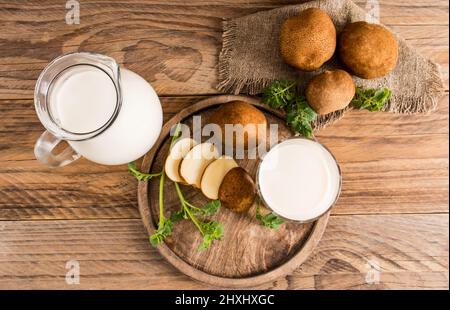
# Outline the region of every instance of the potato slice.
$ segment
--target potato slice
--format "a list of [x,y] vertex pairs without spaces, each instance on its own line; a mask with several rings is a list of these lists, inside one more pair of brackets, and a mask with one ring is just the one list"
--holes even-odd
[[228,172],[233,168],[238,167],[238,165],[233,158],[226,156],[222,156],[208,165],[203,174],[201,181],[201,190],[204,195],[208,198],[214,200],[218,199],[218,191],[223,179]]
[[188,184],[192,185],[197,188],[201,188],[201,181],[203,174],[205,170],[208,165],[219,157],[219,154],[216,147],[210,143],[202,143],[192,148],[184,158],[181,163],[180,168],[180,175],[184,180]]
[[183,178],[179,174],[180,165],[183,159],[187,154],[194,146],[198,144],[197,142],[190,138],[184,138],[177,141],[172,147],[166,160],[165,165],[165,172],[169,179],[175,182],[184,182]]
[[252,177],[248,174],[246,170],[240,167],[237,167],[230,170],[225,176],[219,188],[219,198],[223,206],[235,212],[240,213],[247,212],[254,202],[256,195],[256,187]]

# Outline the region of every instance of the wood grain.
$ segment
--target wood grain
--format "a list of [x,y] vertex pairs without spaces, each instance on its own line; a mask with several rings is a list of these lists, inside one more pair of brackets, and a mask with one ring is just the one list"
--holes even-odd
[[[138,73],[151,82],[159,94],[176,95],[214,94],[218,92],[214,87],[217,81],[216,61],[221,48],[221,22],[225,19],[241,16],[287,4],[297,3],[300,1],[189,1],[151,2],[142,0],[106,2],[83,1],[80,25],[65,25],[65,5],[54,1],[31,1],[16,3],[0,3],[0,26],[2,30],[0,34],[0,99],[25,99],[32,98],[35,81],[40,72],[49,61],[62,53],[76,51],[89,51],[102,53],[113,57],[121,64]],[[448,8],[445,2],[426,0],[411,4],[411,1],[386,1],[380,1],[382,21],[396,31],[427,57],[441,64],[446,87],[448,89]],[[364,8],[366,1],[356,1]]]
[[[333,214],[425,213],[448,212],[448,96],[441,100],[438,111],[427,115],[402,116],[386,113],[350,112],[343,119],[320,132],[316,137],[336,154],[341,166],[344,177],[343,191],[337,206],[333,210]],[[32,147],[43,128],[38,121],[31,100],[0,101],[0,197],[0,220],[126,218],[138,218],[136,191],[136,181],[128,175],[125,166],[112,167],[97,165],[82,159],[74,164],[55,170],[43,166],[34,159]],[[180,110],[206,97],[195,96],[191,97],[162,97],[165,120]]]
[[[35,80],[48,61],[63,52],[78,50],[98,51],[114,57],[149,80],[161,96],[166,120],[183,108],[217,92],[214,88],[216,81],[217,57],[221,47],[221,20],[300,2],[296,0],[174,0],[169,2],[157,0],[81,1],[81,25],[65,25],[64,0],[0,1],[0,288],[137,288],[207,288],[175,271],[155,250],[150,248],[137,210],[136,183],[127,173],[124,166],[103,167],[82,159],[73,165],[56,170],[47,169],[35,161],[32,152],[34,142],[43,129],[35,115],[32,99]],[[381,113],[352,112],[339,122],[320,132],[318,136],[337,156],[344,174],[343,194],[334,210],[326,233],[314,255],[293,274],[262,287],[280,289],[380,289],[427,289],[448,288],[448,173],[449,169],[448,152],[448,94],[441,100],[438,111],[428,115],[403,116]],[[381,21],[389,26],[426,57],[440,64],[445,86],[448,91],[449,40],[448,0],[381,0]],[[81,261],[82,277],[80,287],[69,286],[64,283],[65,261],[75,258]],[[367,259],[374,258],[382,267],[380,285],[366,285]],[[365,7],[366,0],[356,0],[361,7]]]
[[[31,221],[27,222],[5,221],[0,223],[0,289],[12,288],[71,289],[88,288],[107,289],[166,289],[170,288],[199,289],[208,287],[191,280],[174,269],[150,246],[140,220],[103,220],[75,221]],[[288,289],[389,289],[397,288],[414,289],[448,289],[448,215],[367,215],[361,216],[332,216],[325,234],[312,256],[293,274],[258,288]],[[80,262],[80,285],[69,285],[65,284],[66,262],[73,259]],[[381,268],[380,283],[369,285],[365,281],[369,261]]]

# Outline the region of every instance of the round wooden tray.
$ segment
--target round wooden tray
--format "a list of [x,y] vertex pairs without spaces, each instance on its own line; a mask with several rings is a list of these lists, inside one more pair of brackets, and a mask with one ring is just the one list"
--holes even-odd
[[[320,240],[328,222],[329,212],[313,223],[304,224],[288,222],[276,230],[271,230],[260,225],[255,218],[255,205],[245,214],[236,214],[223,207],[213,218],[224,224],[224,235],[222,240],[213,242],[211,248],[199,253],[196,249],[201,241],[201,235],[190,221],[183,221],[175,224],[172,236],[166,239],[166,243],[159,246],[158,249],[162,256],[182,272],[194,279],[216,286],[227,287],[249,287],[272,281],[291,272],[306,260]],[[286,125],[282,115],[275,112],[262,105],[254,98],[239,96],[223,95],[203,100],[181,111],[164,125],[160,137],[154,146],[144,158],[141,169],[146,172],[158,172],[162,170],[170,145],[170,128],[179,122],[192,126],[192,116],[200,114],[205,121],[218,105],[235,100],[243,100],[257,107],[265,113],[269,124],[278,123],[279,140],[283,140],[294,135]],[[138,186],[138,200],[140,213],[149,235],[153,234],[158,221],[159,212],[158,201],[159,180],[151,180],[147,182],[140,182]],[[166,216],[180,208],[178,197],[170,180],[166,180],[164,191],[164,203]],[[208,201],[199,191],[188,186],[182,186],[182,190],[189,201],[200,207]],[[246,169],[254,178],[259,160],[237,160],[238,164]]]

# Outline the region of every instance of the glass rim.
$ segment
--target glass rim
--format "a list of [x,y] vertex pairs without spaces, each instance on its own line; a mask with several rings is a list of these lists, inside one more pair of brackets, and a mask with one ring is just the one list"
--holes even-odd
[[284,220],[297,223],[309,223],[314,222],[320,218],[334,207],[340,197],[342,189],[342,172],[339,164],[336,158],[332,152],[326,146],[319,142],[315,138],[313,139],[300,136],[295,136],[286,139],[275,145],[264,155],[266,155],[273,149],[283,143],[287,141],[294,140],[306,140],[311,141],[316,143],[325,149],[329,153],[336,165],[338,171],[339,179],[338,189],[335,197],[332,203],[322,212],[318,215],[313,218],[305,220],[297,220],[285,217],[279,214],[268,204],[263,195],[260,186],[259,176],[260,172],[261,165],[263,161],[265,156],[261,158],[257,168],[256,175],[256,186],[258,197],[265,207]]
[[[112,58],[101,54],[86,52],[70,52],[57,57],[47,64],[40,74],[35,85],[34,98],[35,109],[39,119],[46,129],[54,135],[65,140],[74,141],[81,141],[93,138],[109,128],[117,117],[122,105],[122,100],[120,80],[120,68],[116,61]],[[101,71],[107,75],[113,84],[116,94],[114,110],[108,120],[96,129],[86,132],[75,132],[68,130],[63,127],[55,120],[50,107],[49,96],[51,88],[60,76],[67,70],[78,66],[88,66],[93,67]],[[51,70],[58,65],[63,65],[56,74],[51,74]],[[63,63],[73,61],[73,62],[66,65]],[[78,56],[79,60],[76,59],[70,60]],[[109,69],[110,73],[104,69]],[[43,80],[48,79],[48,81]]]

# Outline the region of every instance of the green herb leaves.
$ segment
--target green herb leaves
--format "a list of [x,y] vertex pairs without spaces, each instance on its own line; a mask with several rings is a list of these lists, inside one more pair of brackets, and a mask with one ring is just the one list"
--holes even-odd
[[357,87],[355,96],[352,101],[352,105],[360,109],[366,109],[372,112],[381,111],[385,104],[390,99],[392,95],[392,91],[388,88],[375,89],[371,88],[369,89],[365,89],[361,87]]
[[176,127],[173,129],[173,133],[171,141],[171,147],[176,143],[182,132],[181,131],[181,123],[177,123]]
[[263,97],[262,102],[266,104],[273,109],[277,109],[284,108],[289,105],[296,96],[295,91],[296,82],[285,80],[277,80],[272,83],[270,87],[265,88],[263,91]]
[[221,205],[221,204],[220,200],[212,200],[214,201],[210,201],[206,204],[201,209],[197,208],[193,209],[196,211],[194,211],[195,215],[200,216],[205,216],[203,217],[211,216],[217,213]]
[[221,240],[223,233],[223,225],[221,224],[217,221],[210,221],[212,222],[203,223],[202,226],[203,241],[202,242],[198,248],[198,251],[202,251],[210,247],[213,241],[216,240]]
[[164,184],[165,174],[164,170],[159,173],[152,174],[144,173],[138,170],[137,171],[136,162],[128,163],[128,170],[137,180],[142,181],[147,181],[155,177],[160,177],[159,192],[159,218],[158,227],[154,234],[149,237],[150,242],[153,246],[157,246],[162,243],[163,243],[166,237],[172,234],[173,223],[171,219],[165,218],[164,213],[163,202],[163,198]]
[[166,237],[171,235],[172,234],[173,224],[172,220],[164,218],[162,222],[158,225],[158,228],[153,235],[152,234],[149,238],[151,245],[155,247],[163,243]]
[[[149,239],[152,246],[157,246],[163,243],[166,237],[172,235],[174,223],[183,220],[191,220],[199,230],[203,237],[203,241],[198,248],[199,251],[209,248],[214,240],[221,240],[223,233],[223,225],[217,221],[204,221],[203,218],[211,216],[218,212],[221,205],[220,200],[211,201],[204,205],[203,208],[198,208],[186,200],[180,188],[178,183],[174,183],[181,205],[181,209],[170,216],[170,218],[166,218],[164,214],[164,187],[165,173],[163,169],[160,173],[151,174],[140,172],[137,168],[135,162],[128,163],[128,170],[134,177],[140,181],[147,181],[155,177],[160,177],[159,184],[159,216],[158,227],[154,233]],[[177,124],[172,137],[171,144],[172,146],[179,137],[181,132],[181,125]]]
[[195,206],[186,200],[180,188],[178,183],[175,183],[175,187],[181,204],[182,209],[177,212],[179,217],[181,213],[185,219],[189,218],[199,230],[203,237],[203,241],[198,248],[198,252],[207,249],[211,245],[214,240],[219,240],[222,238],[223,230],[223,225],[216,221],[204,222],[197,217],[211,215],[216,213],[220,207],[220,201],[216,200],[209,203],[204,206],[204,208],[199,208]]
[[268,87],[263,90],[263,95],[262,102],[274,109],[284,109],[287,114],[287,123],[291,126],[292,130],[306,137],[311,137],[313,133],[313,129],[311,123],[317,116],[313,109],[308,104],[305,97],[297,95],[295,91],[296,82],[284,80],[276,80]]
[[273,213],[272,212],[265,215],[262,215],[260,208],[261,208],[260,203],[260,201],[258,201],[256,209],[256,218],[260,223],[262,225],[268,228],[277,230],[284,222],[285,221]]
[[157,177],[161,176],[161,173],[150,174],[141,172],[137,170],[136,163],[134,162],[132,162],[128,164],[128,170],[137,180],[142,181],[147,181],[155,177]]
[[314,121],[317,116],[315,112],[308,104],[305,97],[298,96],[290,106],[288,106],[286,117],[287,122],[291,127],[294,131],[308,138],[312,137],[313,129],[310,122]]
[[[209,201],[201,208],[197,207],[186,200],[182,192],[178,183],[174,183],[181,205],[181,209],[170,216],[170,218],[166,218],[164,214],[164,188],[165,172],[163,171],[160,173],[153,176],[160,176],[159,189],[159,218],[158,227],[154,234],[149,237],[151,245],[155,247],[163,243],[166,237],[172,235],[174,223],[183,220],[191,220],[199,230],[203,237],[203,242],[199,245],[198,250],[201,251],[209,248],[214,240],[221,240],[223,233],[223,225],[217,221],[204,221],[203,218],[211,216],[217,213],[220,208],[221,204],[220,200]],[[135,165],[130,164],[134,169],[132,174],[139,180],[142,180],[141,175],[147,175],[136,170]]]

